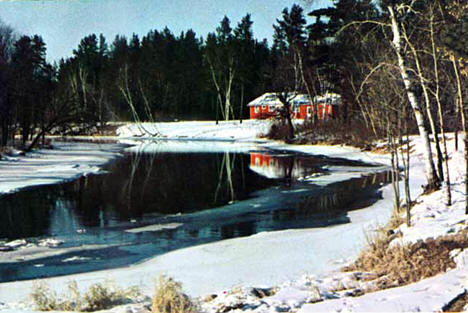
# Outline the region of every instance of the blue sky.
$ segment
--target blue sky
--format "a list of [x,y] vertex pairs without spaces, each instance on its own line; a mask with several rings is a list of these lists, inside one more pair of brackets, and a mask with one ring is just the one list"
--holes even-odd
[[103,33],[110,44],[113,40],[116,34],[123,34],[128,36],[134,33],[144,35],[151,29],[161,29],[167,26],[177,35],[182,31],[191,28],[200,36],[206,37],[207,33],[214,30],[224,15],[228,16],[234,25],[247,13],[252,13],[254,36],[259,39],[266,38],[270,41],[273,32],[272,25],[280,15],[284,7],[290,7],[294,2],[309,8],[328,5],[330,0],[315,0],[312,6],[301,0],[152,0],[0,0],[0,19],[15,28],[19,33],[29,35],[38,34],[43,37],[47,45],[48,59],[52,61],[71,55],[72,51],[78,44],[81,38],[92,33]]

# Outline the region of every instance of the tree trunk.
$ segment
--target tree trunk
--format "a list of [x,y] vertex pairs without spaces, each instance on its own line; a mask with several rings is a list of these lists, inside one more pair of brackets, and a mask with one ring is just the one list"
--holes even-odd
[[[212,80],[215,86],[217,93],[217,105],[219,105],[221,109],[221,113],[223,120],[225,117],[225,113],[221,105],[222,105],[222,95],[221,90],[216,73],[212,64],[209,59],[208,59],[210,67],[210,71]],[[217,122],[218,124],[218,120],[217,118]]]
[[434,33],[433,16],[431,16],[430,28],[431,32],[431,41],[432,51],[434,66],[435,82],[436,86],[435,97],[437,104],[439,120],[440,127],[441,129],[442,141],[444,152],[445,177],[446,191],[446,205],[449,206],[451,205],[452,201],[450,182],[450,178],[448,162],[448,156],[446,139],[444,127],[443,113],[440,98],[440,92],[439,69],[434,38]]
[[400,29],[392,6],[388,6],[388,12],[389,10],[392,25],[393,39],[393,44],[396,54],[401,75],[409,101],[414,113],[420,136],[423,141],[427,184],[425,187],[426,192],[439,188],[439,180],[436,173],[432,153],[429,136],[424,122],[424,118],[419,101],[416,95],[414,81],[410,78],[410,73],[406,65],[406,60],[401,43]]
[[409,183],[410,161],[410,146],[409,133],[407,125],[407,120],[406,122],[406,150],[407,148],[406,154],[405,175],[405,187],[406,209],[406,222],[408,227],[412,226],[411,225],[411,210],[412,204],[410,190]]
[[294,139],[295,135],[294,125],[293,125],[291,117],[290,104],[290,99],[288,99],[288,92],[283,92],[285,93],[279,93],[278,92],[277,97],[283,105],[283,111],[285,116],[282,117],[286,119],[286,120],[288,127],[288,138],[286,139],[290,140]]
[[229,69],[229,73],[228,80],[226,83],[225,102],[225,120],[228,121],[229,119],[229,114],[230,110],[232,113],[231,100],[231,95],[232,87],[235,75],[235,70],[233,69],[233,65],[230,65]]
[[243,118],[242,120],[243,111],[244,95],[244,82],[242,82],[241,91],[241,101],[240,105],[239,120],[240,124],[242,124]]
[[464,139],[464,145],[465,167],[465,214],[468,214],[468,137],[466,121],[465,110],[463,104],[462,82],[460,76],[458,62],[452,54],[451,59],[456,77],[457,87],[457,91],[459,110],[461,121]]
[[418,74],[419,81],[422,88],[426,106],[426,111],[429,122],[434,140],[435,144],[437,159],[437,170],[438,178],[442,181],[444,180],[443,165],[443,157],[438,136],[438,133],[435,124],[431,109],[431,103],[428,89],[422,69],[420,64],[419,57],[416,50],[410,41],[406,34],[406,31],[403,31],[403,35],[410,48],[414,58]]

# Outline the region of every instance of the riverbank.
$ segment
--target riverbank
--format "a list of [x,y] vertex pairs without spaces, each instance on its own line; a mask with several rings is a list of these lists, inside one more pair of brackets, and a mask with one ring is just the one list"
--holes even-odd
[[[223,290],[228,290],[237,285],[276,285],[311,272],[321,275],[327,273],[331,269],[338,270],[344,259],[357,255],[365,241],[362,229],[371,227],[379,221],[383,223],[388,219],[390,210],[385,206],[374,206],[368,209],[351,211],[346,216],[349,222],[331,227],[265,232],[253,236],[227,240],[175,251],[133,266],[107,271],[103,271],[46,279],[57,290],[62,290],[72,278],[84,289],[91,284],[109,279],[123,286],[136,285],[140,286],[146,295],[152,295],[154,287],[154,279],[161,273],[166,273],[182,281],[185,289],[193,296],[201,296]],[[32,281],[11,282],[0,285],[0,301],[8,303],[10,308],[21,308],[22,304],[27,305],[27,291],[31,291]],[[329,175],[307,178],[309,183],[325,185],[363,175],[363,168],[357,167],[344,176],[334,177],[332,168]],[[148,151],[154,148],[165,152],[170,145],[161,147],[150,143],[148,147],[130,147],[129,149],[144,149],[139,151]],[[243,151],[267,149],[266,145],[247,147],[243,144],[239,144],[238,149],[250,148]],[[323,250],[325,238],[332,245],[332,249]],[[263,206],[254,198],[248,201],[253,206]],[[215,141],[209,151],[221,151],[215,147],[220,143]],[[369,173],[377,171],[381,171],[381,168],[368,168]],[[309,249],[297,249],[298,245],[306,245]],[[226,210],[234,210],[235,204],[226,207]],[[291,260],[305,260],[299,264]],[[345,232],[349,236],[340,236]],[[237,147],[233,143],[232,148]]]
[[10,155],[5,155],[0,158],[0,194],[9,193],[28,187],[42,185],[54,184],[69,180],[73,180],[78,178],[83,175],[100,172],[102,166],[111,160],[117,157],[124,146],[120,144],[98,143],[97,144],[83,143],[78,144],[56,141],[53,144],[49,149],[41,149],[26,153],[14,150]]
[[[449,260],[437,259],[438,255],[433,256],[435,260],[424,260],[425,263],[436,262],[454,262],[454,266],[447,266],[448,269],[432,277],[419,277],[419,281],[407,285],[395,283],[391,288],[379,291],[378,274],[371,272],[336,272],[325,278],[311,279],[306,276],[299,280],[280,287],[275,296],[262,299],[252,297],[248,290],[233,292],[226,292],[227,296],[221,295],[208,306],[210,312],[221,312],[219,309],[226,306],[256,308],[248,312],[268,312],[271,307],[296,311],[301,313],[318,312],[367,312],[371,311],[388,312],[430,312],[450,310],[455,302],[465,294],[468,288],[468,250],[451,248]],[[458,235],[465,237],[468,226],[467,216],[465,212],[464,165],[463,146],[454,152],[454,140],[449,143],[450,157],[449,165],[452,178],[452,205],[448,207],[444,205],[444,188],[429,195],[421,195],[420,185],[424,182],[421,143],[418,137],[412,137],[413,148],[410,182],[412,195],[416,203],[412,209],[412,227],[407,227],[404,223],[391,231],[396,235],[383,250],[417,244],[422,245],[426,242],[430,245],[437,238],[449,238]],[[295,146],[289,149],[304,152],[317,152],[322,149],[326,152],[330,147]],[[354,149],[347,148],[342,152],[335,147],[337,154],[345,155]],[[384,156],[368,154],[367,157],[380,159]],[[386,194],[387,201],[392,198],[392,194]],[[416,270],[417,264],[408,268]],[[463,307],[464,303],[459,303],[458,307]],[[357,154],[357,158],[363,158]]]
[[[161,273],[165,273],[182,282],[185,289],[190,295],[204,299],[207,294],[215,294],[202,307],[208,312],[240,312],[266,312],[286,310],[305,312],[346,310],[351,311],[374,311],[376,307],[384,311],[427,311],[440,310],[464,291],[466,287],[466,251],[458,252],[456,268],[445,273],[410,285],[365,294],[359,297],[350,297],[359,289],[366,292],[371,290],[372,283],[363,284],[355,278],[367,273],[341,273],[338,269],[354,260],[365,246],[366,231],[377,228],[376,220],[381,225],[388,221],[392,208],[392,196],[391,186],[382,187],[383,199],[366,209],[349,212],[351,223],[330,228],[324,237],[323,229],[292,230],[263,233],[248,237],[229,240],[175,251],[134,266],[119,269],[46,279],[54,289],[62,290],[68,280],[75,280],[83,288],[110,278],[122,286],[139,285],[146,295],[152,295],[154,288],[154,279]],[[412,242],[455,232],[466,228],[467,221],[464,212],[464,189],[463,179],[464,171],[462,149],[453,152],[453,141],[449,143],[451,173],[453,173],[454,203],[449,209],[443,206],[443,189],[430,195],[417,197],[422,192],[421,186],[424,182],[422,157],[418,138],[414,138],[410,181],[412,196],[418,203],[413,209],[413,225],[410,229],[402,226],[393,231],[403,233],[397,241]],[[388,155],[363,152],[356,148],[337,146],[295,146],[272,142],[257,144],[264,149],[289,150],[389,165]],[[9,310],[30,310],[30,303],[26,300],[32,285],[31,281],[0,284],[0,301],[5,303],[0,309]],[[340,259],[326,260],[318,255],[321,249],[335,249],[341,253]],[[274,295],[259,297],[252,287],[274,288]],[[124,311],[128,309],[143,310],[143,305],[120,307],[117,311]],[[307,275],[311,268],[316,276]],[[310,182],[315,183],[311,176]]]
[[231,121],[220,121],[217,123],[214,121],[195,121],[175,122],[153,123],[131,123],[118,127],[116,131],[116,135],[121,138],[158,139],[187,139],[211,141],[215,140],[230,141],[258,141],[260,136],[261,137],[268,133],[272,123],[270,120],[254,120],[248,119],[241,122],[239,120]]

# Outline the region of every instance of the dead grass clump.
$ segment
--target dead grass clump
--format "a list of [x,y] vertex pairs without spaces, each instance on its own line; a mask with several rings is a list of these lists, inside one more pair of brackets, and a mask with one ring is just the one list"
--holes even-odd
[[115,306],[133,302],[136,299],[141,296],[139,289],[134,287],[126,289],[118,288],[112,282],[99,283],[91,285],[87,291],[82,296],[79,290],[77,283],[74,281],[69,282],[66,293],[59,296],[53,291],[50,288],[45,282],[41,281],[33,284],[32,291],[30,295],[36,309],[42,311],[50,311],[54,310],[65,311],[76,311],[89,312],[112,308]]
[[182,292],[182,288],[180,283],[175,281],[171,278],[164,275],[160,275],[156,288],[155,294],[152,301],[152,313],[196,313],[199,311],[197,306],[187,295]]
[[380,229],[380,230],[378,231],[383,232],[389,235],[393,232],[393,230],[397,228],[404,223],[405,223],[405,218],[399,214],[393,214],[386,226]]
[[455,249],[464,249],[468,247],[468,230],[464,230],[457,234],[444,236],[436,239],[431,238],[423,242],[421,241],[415,244],[402,246],[398,245],[389,247],[389,244],[391,236],[386,235],[381,232],[372,238],[368,249],[361,254],[354,264],[343,270],[348,270],[368,272],[372,272],[378,275],[378,284],[380,289],[403,285],[415,282],[425,278],[430,277],[455,267],[455,263],[449,252]]
[[88,311],[88,312],[111,308],[111,307],[132,302],[132,300],[138,298],[141,294],[138,288],[134,287],[126,289],[119,288],[112,284],[107,282],[103,284],[98,283],[91,286],[90,287],[83,297],[82,304],[82,311]]
[[45,282],[42,281],[38,282],[34,282],[32,287],[32,291],[30,294],[31,299],[34,304],[36,309],[42,311],[47,311],[58,310],[57,297],[56,293],[50,290],[49,286]]
[[196,313],[199,311],[197,306],[187,295],[182,292],[182,285],[171,278],[164,275],[160,275],[156,287],[156,291],[153,297],[153,302],[152,313]]

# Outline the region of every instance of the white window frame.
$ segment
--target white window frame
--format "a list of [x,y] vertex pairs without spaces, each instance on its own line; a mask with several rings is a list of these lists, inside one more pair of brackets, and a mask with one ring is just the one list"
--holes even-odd
[[270,105],[269,108],[269,112],[274,112],[275,110],[275,106],[274,105]]
[[257,113],[259,113],[259,106],[255,106],[254,108],[254,112]]

